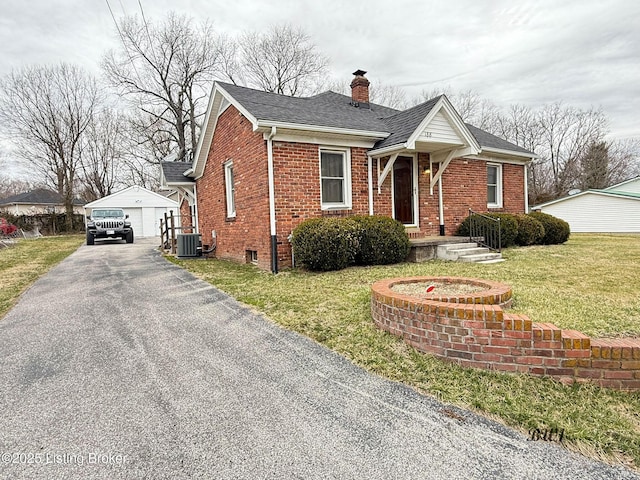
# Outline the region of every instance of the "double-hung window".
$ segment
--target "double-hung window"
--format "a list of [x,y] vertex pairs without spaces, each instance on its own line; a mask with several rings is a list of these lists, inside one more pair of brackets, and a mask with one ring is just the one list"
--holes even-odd
[[323,210],[334,209],[351,209],[351,200],[350,155],[348,150],[320,149],[320,171],[321,207]]
[[503,204],[502,191],[502,165],[498,164],[487,164],[487,208],[501,208]]
[[226,198],[227,216],[228,218],[232,218],[236,216],[235,197],[234,173],[233,164],[233,160],[228,160],[224,165],[225,187]]

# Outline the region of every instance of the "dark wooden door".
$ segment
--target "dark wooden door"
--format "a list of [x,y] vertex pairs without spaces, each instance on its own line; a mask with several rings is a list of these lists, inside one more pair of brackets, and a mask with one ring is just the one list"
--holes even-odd
[[398,157],[395,162],[393,168],[394,172],[393,176],[394,188],[394,205],[395,219],[404,224],[414,224],[413,199],[413,159],[408,157]]

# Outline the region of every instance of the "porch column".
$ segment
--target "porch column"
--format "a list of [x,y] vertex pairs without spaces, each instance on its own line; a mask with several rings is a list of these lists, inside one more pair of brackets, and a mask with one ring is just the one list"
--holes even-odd
[[438,182],[439,211],[439,218],[440,236],[445,236],[444,208],[443,198],[442,177],[441,175]]

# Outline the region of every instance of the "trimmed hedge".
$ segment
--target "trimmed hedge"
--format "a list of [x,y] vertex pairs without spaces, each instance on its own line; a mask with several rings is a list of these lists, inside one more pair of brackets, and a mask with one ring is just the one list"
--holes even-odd
[[565,243],[568,239],[570,235],[570,225],[565,221],[551,215],[540,212],[534,212],[529,215],[538,221],[544,226],[545,232],[544,236],[541,241],[542,244],[548,245]]
[[[501,235],[502,247],[508,247],[514,245],[524,246],[545,244],[545,245],[565,243],[568,239],[570,234],[570,228],[568,223],[558,218],[539,212],[535,212],[528,214],[484,213],[482,214],[493,218],[500,218],[501,222]],[[469,236],[469,224],[470,218],[466,217],[457,229],[457,235],[464,236]],[[488,223],[489,221],[482,218],[479,221]]]
[[410,249],[409,238],[402,224],[388,217],[380,216],[354,216],[341,218],[321,218],[306,220],[293,230],[291,242],[296,262],[304,265],[311,270],[320,271],[338,270],[353,265],[369,265],[398,263],[406,258]]
[[356,264],[361,265],[381,265],[398,263],[406,259],[410,250],[410,242],[404,226],[399,222],[389,217],[381,216],[357,216],[353,218],[360,226],[359,248],[356,257]]
[[291,241],[296,262],[306,265],[310,270],[321,271],[339,270],[355,263],[359,242],[359,228],[358,223],[350,219],[334,218],[319,218],[307,220],[294,229]]
[[515,240],[517,245],[522,246],[526,246],[540,244],[545,235],[545,229],[542,223],[530,215],[522,214],[517,214],[515,217],[518,224],[518,233]]

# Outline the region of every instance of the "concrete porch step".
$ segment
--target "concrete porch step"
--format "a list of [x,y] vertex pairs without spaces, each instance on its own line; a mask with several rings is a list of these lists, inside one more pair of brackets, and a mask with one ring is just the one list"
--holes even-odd
[[439,245],[437,250],[445,251],[456,250],[460,249],[473,248],[477,248],[478,244],[474,242],[468,242],[464,243],[460,243]]
[[497,263],[496,261],[503,260],[500,253],[495,253],[491,252],[487,249],[487,253],[481,253],[465,255],[458,257],[457,261],[461,262],[465,262],[486,263],[490,261],[493,263]]
[[497,258],[488,260],[483,260],[475,263],[486,264],[491,264],[504,262],[505,260],[504,258],[500,257],[501,258]]
[[465,262],[486,263],[497,263],[503,261],[501,254],[492,252],[487,248],[478,246],[478,244],[473,242],[468,242],[464,243],[439,245],[437,249],[437,259]]

